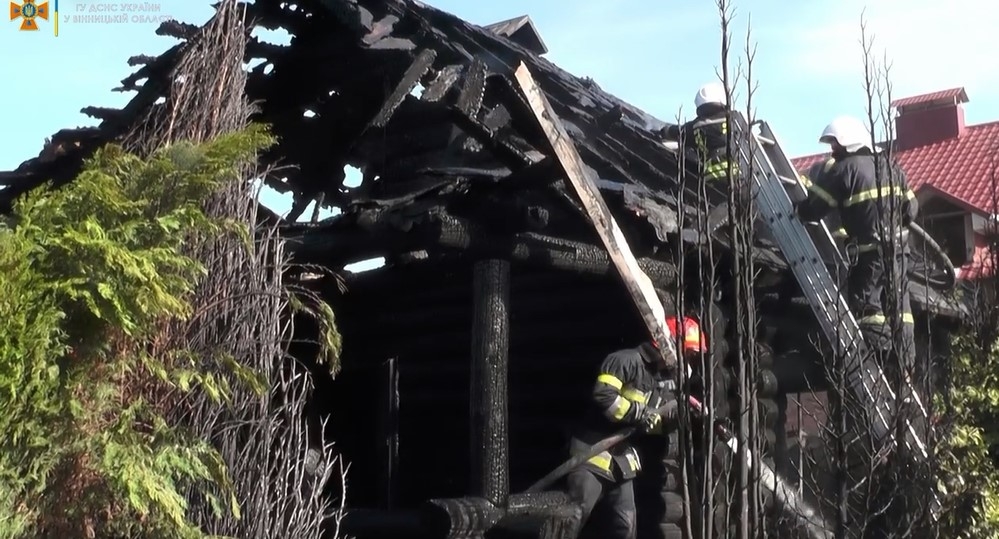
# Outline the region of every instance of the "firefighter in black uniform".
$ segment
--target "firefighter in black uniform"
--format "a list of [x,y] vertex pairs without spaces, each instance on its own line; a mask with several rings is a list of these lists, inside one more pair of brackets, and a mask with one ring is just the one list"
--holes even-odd
[[[695,97],[696,118],[680,126],[670,125],[660,130],[659,134],[664,140],[681,141],[684,147],[697,153],[700,169],[708,204],[711,208],[727,201],[729,157],[727,147],[727,141],[729,126],[727,100],[725,88],[721,83],[715,82],[702,86]],[[737,163],[732,162],[732,174],[737,174]],[[702,193],[699,187],[695,192]]]
[[[647,342],[635,348],[621,350],[611,354],[602,362],[582,424],[576,431],[570,443],[570,451],[574,455],[584,452],[594,444],[628,426],[639,426],[647,434],[667,434],[676,426],[677,416],[676,390],[673,373],[663,367],[661,358],[653,343]],[[567,479],[570,498],[582,506],[584,527],[597,502],[602,500],[611,515],[605,522],[607,530],[600,536],[612,539],[634,539],[636,532],[636,513],[633,480],[642,469],[638,451],[627,440],[593,457],[570,473]],[[671,332],[683,331],[685,356],[707,349],[699,327],[693,319],[685,318],[681,329],[675,316],[666,319]]]
[[[841,117],[830,122],[819,140],[832,146],[832,156],[809,174],[807,199],[798,205],[797,212],[804,221],[816,221],[837,208],[846,236],[846,253],[850,267],[847,279],[847,301],[857,320],[865,339],[876,354],[894,386],[914,367],[914,327],[908,290],[887,273],[885,262],[893,257],[899,276],[905,275],[908,244],[907,225],[915,218],[918,208],[914,193],[909,189],[903,170],[875,152],[868,129],[858,120],[850,117]],[[864,494],[857,490],[850,498],[851,514],[872,518],[864,526],[864,538],[882,538],[911,521],[914,516],[909,506],[908,494],[924,492],[917,484],[907,485],[906,459],[889,458],[880,462],[903,467],[895,471],[875,472],[893,478],[886,481],[871,479],[875,491]],[[897,342],[884,309],[889,294],[896,294],[894,304],[898,310],[889,314],[900,317],[902,340]],[[868,462],[862,447],[859,455],[848,456],[849,468],[856,468],[861,474],[868,473],[876,463]],[[860,400],[858,406],[879,405]],[[880,490],[890,484],[897,490]],[[906,403],[911,408],[908,399],[902,398],[898,404]],[[859,448],[851,448],[851,454]]]
[[[886,272],[884,255],[895,246],[896,265],[901,276],[905,273],[908,233],[907,225],[915,218],[918,207],[914,193],[909,189],[903,170],[874,153],[869,131],[858,119],[841,116],[828,125],[820,138],[821,142],[831,144],[832,156],[810,180],[808,198],[796,206],[798,214],[805,221],[816,221],[823,218],[833,209],[837,209],[846,235],[846,255],[851,266],[847,280],[847,300],[869,344],[881,351],[891,346],[890,329],[883,307],[886,293],[901,292],[897,297],[907,348],[904,355],[908,359],[914,350],[911,339],[913,322],[908,292],[892,285]],[[875,168],[880,167],[880,176]]]

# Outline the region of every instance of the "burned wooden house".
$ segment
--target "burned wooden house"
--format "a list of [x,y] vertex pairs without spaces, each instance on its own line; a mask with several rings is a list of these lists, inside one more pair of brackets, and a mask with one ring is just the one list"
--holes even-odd
[[[539,56],[547,49],[526,17],[482,28],[413,0],[302,0],[294,4],[262,1],[246,5],[256,26],[286,29],[293,37],[287,46],[250,40],[247,56],[264,61],[250,71],[245,94],[259,105],[258,120],[270,124],[281,141],[262,159],[294,167],[267,181],[280,192],[292,192],[297,202],[282,226],[299,263],[327,267],[344,275],[346,287],[323,281],[323,291],[335,307],[345,345],[341,374],[318,385],[316,403],[332,419],[332,436],[351,465],[345,531],[356,537],[422,537],[532,536],[543,532],[573,538],[575,510],[560,493],[517,494],[565,459],[569,427],[590,390],[597,363],[609,352],[646,340],[648,332],[512,75],[522,62],[537,81],[615,217],[641,267],[659,289],[675,292],[682,275],[694,275],[708,238],[696,228],[696,208],[682,202],[687,171],[676,150],[665,147],[652,133],[666,124],[601,90],[594,81],[573,76]],[[819,331],[784,258],[776,248],[761,246],[754,251],[760,319],[759,398],[767,458],[783,473],[793,475],[785,432],[788,394],[823,390],[824,362],[812,344]],[[42,155],[0,175],[2,204],[50,179],[68,182],[92,149],[117,137],[161,96],[172,65],[185,50],[182,43],[158,57],[136,57],[141,67],[122,84],[138,94],[124,110],[84,109],[101,120],[100,127],[59,131]],[[685,510],[678,488],[676,448],[667,441],[648,462],[640,494],[640,537],[678,538]],[[960,310],[925,278],[910,283],[920,327],[944,332]],[[710,337],[715,356],[729,357],[725,322],[734,300],[721,294],[704,300],[720,314]],[[313,201],[341,210],[338,216],[318,222],[296,222]],[[690,310],[703,299],[696,276],[683,279],[690,305],[671,307]],[[344,266],[381,256],[386,260],[381,268],[352,274]],[[160,30],[186,39],[197,29],[173,22]],[[346,165],[363,171],[358,187],[344,186]],[[722,280],[729,271],[722,255],[717,272]],[[920,347],[925,356],[940,353],[935,344]],[[723,382],[732,364],[718,366]],[[926,343],[945,342],[922,331]],[[730,413],[723,401],[717,414]]]

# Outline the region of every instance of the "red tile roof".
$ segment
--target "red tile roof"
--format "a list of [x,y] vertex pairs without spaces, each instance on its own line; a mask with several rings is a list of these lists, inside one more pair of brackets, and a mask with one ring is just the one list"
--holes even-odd
[[891,103],[891,107],[898,108],[924,104],[954,99],[961,103],[968,102],[968,97],[963,87],[959,87],[950,89],[897,99]]
[[818,162],[822,161],[830,155],[829,151],[824,153],[812,154],[791,159],[792,163],[799,174],[806,174],[811,166]]
[[[896,157],[904,169],[913,189],[917,191],[924,187],[931,186],[972,210],[984,214],[999,213],[993,202],[993,181],[999,182],[999,121],[966,127],[962,136],[898,152]],[[799,173],[805,173],[811,165],[830,155],[825,153],[803,156],[792,160]]]

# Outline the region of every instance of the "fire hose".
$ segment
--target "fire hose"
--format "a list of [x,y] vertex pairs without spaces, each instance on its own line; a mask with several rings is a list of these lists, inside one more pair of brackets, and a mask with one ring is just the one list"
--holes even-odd
[[[788,484],[778,477],[772,468],[761,460],[757,463],[760,468],[760,483],[774,495],[775,499],[786,514],[792,518],[811,539],[831,539],[833,536],[821,515],[801,499]],[[530,493],[543,491],[589,459],[609,449],[637,432],[638,427],[628,427],[592,445],[589,449],[570,458],[529,487],[525,492]],[[738,456],[740,447],[737,437],[720,421],[716,421],[714,427],[715,433],[734,455]],[[688,403],[692,411],[699,416],[703,416],[703,404],[693,396],[688,396]],[[753,463],[753,454],[746,448],[742,453],[749,464]],[[656,410],[662,411],[664,407]]]

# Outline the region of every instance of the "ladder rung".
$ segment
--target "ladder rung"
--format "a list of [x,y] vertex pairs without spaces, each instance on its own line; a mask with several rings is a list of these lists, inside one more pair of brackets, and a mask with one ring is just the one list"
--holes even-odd
[[797,185],[798,181],[792,178],[784,176],[779,175],[778,177],[781,182],[790,185]]
[[756,136],[759,141],[765,145],[770,146],[776,146],[776,141],[767,137],[758,134]]

